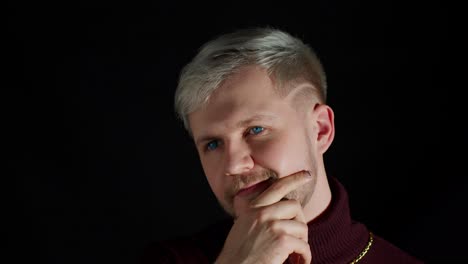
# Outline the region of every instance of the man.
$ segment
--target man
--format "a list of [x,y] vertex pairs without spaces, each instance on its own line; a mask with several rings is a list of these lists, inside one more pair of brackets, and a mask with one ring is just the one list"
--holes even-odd
[[187,130],[193,138],[206,176],[212,190],[220,204],[233,220],[209,228],[192,237],[163,243],[148,251],[145,260],[149,263],[354,263],[421,263],[419,261],[383,239],[373,234],[362,224],[351,220],[346,191],[335,178],[327,177],[323,157],[333,140],[335,131],[333,110],[325,104],[327,90],[325,74],[320,62],[312,50],[300,40],[282,31],[268,28],[245,29],[221,36],[205,44],[197,55],[183,70],[175,96],[175,107]]

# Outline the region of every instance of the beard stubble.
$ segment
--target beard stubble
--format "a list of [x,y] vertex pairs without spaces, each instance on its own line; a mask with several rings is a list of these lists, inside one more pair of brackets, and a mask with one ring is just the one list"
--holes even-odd
[[[233,181],[231,185],[227,187],[224,193],[224,201],[217,200],[218,202],[227,214],[228,214],[235,219],[239,216],[235,213],[234,205],[234,199],[238,191],[243,188],[252,184],[264,181],[268,181],[268,187],[269,187],[275,182],[279,180],[280,178],[277,173],[272,170],[266,169],[259,173],[244,175],[233,176]],[[303,209],[311,198],[314,192],[316,184],[317,179],[317,175],[311,175],[314,179],[308,183],[303,185],[284,196],[281,200],[287,199],[288,200],[295,200],[300,202]],[[249,197],[249,202],[253,200],[258,197],[262,193],[258,193]],[[264,189],[266,190],[269,188]]]

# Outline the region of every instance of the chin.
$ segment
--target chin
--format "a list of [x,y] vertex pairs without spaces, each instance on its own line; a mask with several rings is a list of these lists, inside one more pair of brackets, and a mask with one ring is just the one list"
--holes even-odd
[[316,180],[313,181],[305,185],[300,187],[300,188],[293,192],[292,192],[285,196],[286,199],[298,201],[301,205],[302,208],[305,208],[308,203],[311,202],[311,199],[314,193],[316,184]]
[[221,202],[218,198],[218,203],[226,214],[230,216],[235,219],[237,218],[236,214],[235,214],[233,206],[231,206],[224,202]]

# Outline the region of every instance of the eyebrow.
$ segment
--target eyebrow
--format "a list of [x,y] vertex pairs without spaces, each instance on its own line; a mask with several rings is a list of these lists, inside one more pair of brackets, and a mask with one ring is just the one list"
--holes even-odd
[[[240,121],[235,124],[234,128],[240,128],[245,127],[256,121],[271,121],[278,118],[277,117],[277,116],[265,114],[257,114],[250,117]],[[198,145],[206,141],[212,140],[216,138],[216,136],[205,135],[196,140],[196,145]]]

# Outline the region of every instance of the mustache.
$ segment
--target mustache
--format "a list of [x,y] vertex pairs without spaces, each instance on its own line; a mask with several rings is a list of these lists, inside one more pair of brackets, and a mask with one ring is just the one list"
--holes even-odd
[[275,180],[280,178],[277,173],[271,170],[265,170],[258,173],[241,174],[236,176],[234,176],[232,184],[226,189],[225,193],[225,197],[227,197],[229,201],[233,200],[238,191],[250,185],[268,180]]

